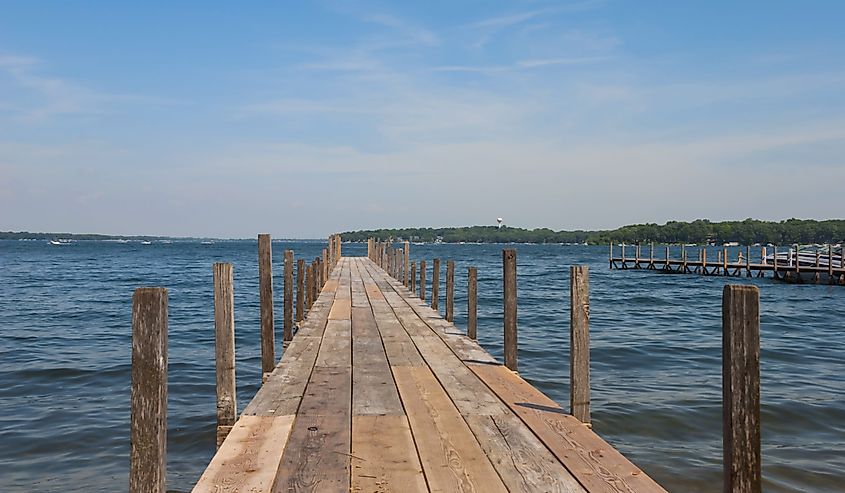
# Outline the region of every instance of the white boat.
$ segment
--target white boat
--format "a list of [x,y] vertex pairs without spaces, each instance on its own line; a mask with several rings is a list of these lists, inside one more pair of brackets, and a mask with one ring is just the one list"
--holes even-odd
[[50,240],[49,243],[52,245],[67,245],[71,244],[74,240],[66,239],[58,239],[54,240]]

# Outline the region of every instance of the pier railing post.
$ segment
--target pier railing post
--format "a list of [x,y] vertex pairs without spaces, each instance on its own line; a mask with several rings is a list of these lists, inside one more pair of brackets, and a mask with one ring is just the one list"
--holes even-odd
[[440,276],[440,259],[436,257],[433,261],[432,283],[431,298],[431,306],[434,310],[439,312],[439,298]]
[[590,423],[590,365],[589,320],[590,316],[589,301],[589,266],[577,265],[570,267],[570,395],[571,414],[582,423]]
[[455,265],[454,260],[447,260],[446,277],[446,312],[445,317],[448,322],[453,322],[454,318],[454,273]]
[[130,457],[129,493],[165,493],[166,481],[167,390],[168,302],[167,290],[163,288],[140,288],[135,290],[132,302],[132,351],[131,376]]
[[324,286],[329,274],[331,269],[330,266],[330,262],[327,249],[323,249],[322,254],[323,254],[321,264],[322,269],[321,276],[321,288]]
[[294,253],[292,250],[285,250],[284,255],[284,299],[283,342],[291,341],[293,337],[293,282],[294,282],[293,275]]
[[473,340],[477,339],[477,267],[468,267],[468,274],[467,299],[467,336]]
[[410,281],[410,289],[412,294],[416,294],[416,262],[411,262]]
[[272,265],[271,239],[269,234],[259,234],[258,239],[259,261],[259,285],[260,303],[261,339],[262,384],[267,375],[272,372],[275,364],[273,297]]
[[516,249],[503,249],[503,293],[504,315],[504,352],[505,366],[513,371],[518,371],[517,336],[517,289],[516,266]]
[[234,309],[233,286],[233,266],[229,263],[214,263],[213,268],[215,332],[215,357],[216,367],[217,421],[216,444],[218,449],[231,430],[237,418],[235,355]]
[[313,304],[313,285],[314,281],[313,276],[313,263],[307,266],[306,271],[306,306],[308,311],[310,311]]
[[297,259],[297,276],[296,283],[297,281],[296,308],[296,321],[301,322],[304,318],[304,307],[305,295],[304,291],[305,263],[304,259]]
[[420,289],[420,299],[424,302],[426,299],[426,264],[425,260],[421,260],[420,263],[419,279]]
[[723,350],[723,441],[724,493],[759,493],[761,489],[760,400],[759,292],[757,286],[725,285],[723,292],[722,310]]
[[409,254],[410,250],[410,242],[405,240],[404,245],[404,287],[408,289],[410,280],[409,279],[410,258]]

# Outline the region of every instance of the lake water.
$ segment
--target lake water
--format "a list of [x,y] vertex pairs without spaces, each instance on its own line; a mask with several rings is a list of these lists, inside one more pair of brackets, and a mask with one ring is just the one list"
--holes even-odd
[[[761,288],[761,387],[764,490],[774,492],[845,491],[845,288],[825,285],[785,285],[772,280],[669,275],[645,271],[608,270],[606,247],[543,245],[518,245],[520,374],[568,409],[568,267],[572,264],[589,264],[591,289],[591,372],[593,429],[672,492],[721,492],[721,290],[725,282],[750,282]],[[128,483],[131,296],[137,286],[169,287],[168,490],[189,491],[215,451],[215,395],[212,262],[234,263],[237,366],[239,411],[245,407],[260,384],[260,366],[257,249],[256,241],[152,243],[78,242],[57,247],[44,242],[0,241],[0,491],[125,491]],[[413,245],[412,260],[442,258],[456,260],[456,325],[465,327],[466,267],[479,267],[479,343],[501,360],[501,245]],[[309,260],[318,255],[323,245],[313,242],[273,243],[277,341],[281,340],[282,249],[289,248]],[[366,245],[343,245],[345,255],[366,255]]]

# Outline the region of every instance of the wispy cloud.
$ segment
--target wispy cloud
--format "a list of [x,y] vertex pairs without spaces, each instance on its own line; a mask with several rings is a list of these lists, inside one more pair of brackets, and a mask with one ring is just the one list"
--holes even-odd
[[539,69],[556,66],[587,65],[605,62],[612,58],[604,55],[596,57],[551,58],[545,59],[533,59],[521,60],[509,65],[451,65],[437,66],[430,69],[433,72],[457,72],[487,74],[497,74],[507,72],[513,72],[521,70]]
[[603,2],[595,0],[586,0],[588,1],[575,2],[543,8],[512,13],[498,16],[490,17],[470,23],[468,27],[485,29],[492,28],[505,28],[520,24],[537,18],[543,16],[568,12],[577,12],[592,9],[600,6]]
[[368,22],[387,27],[398,33],[404,38],[409,41],[429,46],[434,46],[440,43],[439,37],[433,32],[420,26],[414,25],[404,20],[389,14],[374,14],[363,17],[363,19]]

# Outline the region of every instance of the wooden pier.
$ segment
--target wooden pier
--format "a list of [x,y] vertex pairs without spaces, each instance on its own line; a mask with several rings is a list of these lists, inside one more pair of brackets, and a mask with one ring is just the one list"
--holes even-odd
[[[594,492],[611,493],[666,492],[661,486],[591,430],[590,418],[589,267],[570,265],[570,401],[568,411],[519,376],[517,334],[517,251],[502,250],[504,365],[476,344],[477,268],[468,267],[466,335],[450,321],[454,313],[454,261],[446,260],[445,319],[439,314],[439,282],[433,285],[426,303],[426,261],[410,262],[408,241],[399,249],[390,242],[369,240],[367,257],[342,257],[340,236],[331,236],[326,249],[308,265],[290,250],[284,251],[283,357],[275,363],[271,240],[259,234],[258,249],[262,386],[241,414],[237,413],[235,386],[233,272],[231,264],[213,264],[217,389],[217,452],[193,488],[194,493],[327,491],[338,492]],[[759,289],[754,286],[726,285],[723,294],[723,429],[725,493],[758,493],[761,489],[759,370]],[[130,476],[129,493],[166,493],[168,307],[166,288],[138,288],[133,296]],[[432,259],[432,279],[440,279],[440,258]]]
[[[610,244],[609,257],[609,268],[614,269],[646,269],[668,273],[742,277],[764,277],[768,272],[776,279],[792,283],[820,283],[845,285],[845,271],[841,260],[828,261],[834,258],[834,248],[828,247],[826,252],[818,248],[811,254],[802,253],[799,262],[798,248],[790,248],[785,252],[772,246],[772,253],[767,255],[767,248],[762,246],[756,261],[752,259],[751,247],[746,247],[733,259],[729,259],[729,251],[734,250],[727,247],[675,247],[681,250],[678,258],[671,258],[669,246],[656,247],[652,242],[644,255],[640,244],[631,245],[634,249],[633,254],[626,255],[625,245],[619,245],[619,256],[615,256],[614,246]],[[843,258],[840,248],[839,259]]]
[[499,362],[368,258],[341,258],[308,315],[272,373],[240,417],[194,489],[195,492],[257,491],[475,491],[644,492],[665,491],[583,423]]

